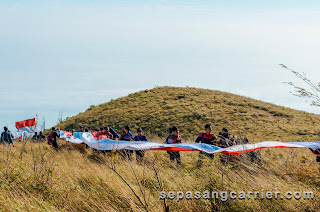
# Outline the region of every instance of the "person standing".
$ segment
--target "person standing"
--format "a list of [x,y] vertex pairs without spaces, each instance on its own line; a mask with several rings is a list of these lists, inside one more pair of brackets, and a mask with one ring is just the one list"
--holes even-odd
[[39,140],[39,136],[37,132],[36,131],[32,138],[34,142],[37,142]]
[[13,144],[13,138],[11,133],[9,132],[7,127],[5,125],[4,130],[5,131],[1,133],[1,135],[0,141],[3,145],[5,143],[9,144]]
[[48,137],[48,144],[51,144],[55,150],[58,150],[58,146],[59,147],[57,142],[57,138],[60,138],[60,134],[58,134],[55,127],[52,127],[52,131]]
[[[206,124],[205,127],[205,131],[200,134],[196,140],[195,143],[202,143],[212,145],[216,145],[216,142],[217,138],[212,132],[212,126],[210,124]],[[206,156],[213,160],[214,158],[214,154],[211,154],[201,151],[199,153],[199,158],[197,166],[201,166],[202,164],[202,160],[204,156]]]
[[112,133],[110,133],[109,127],[104,127],[104,130],[107,136],[109,137],[107,138],[113,140],[113,136]]
[[[167,144],[171,144],[182,143],[182,140],[180,135],[179,134],[179,129],[175,126],[174,125],[171,129],[172,133],[167,138],[165,143]],[[181,156],[179,151],[167,151],[167,152],[170,156],[170,160],[172,163],[175,159],[180,166],[181,164]]]
[[[139,128],[138,127],[137,132],[138,135],[134,137],[134,140],[137,141],[143,141],[148,142],[147,138],[146,136],[142,134],[142,130],[143,129]],[[145,150],[137,150],[135,151],[136,153],[136,159],[138,163],[141,163],[145,154]]]
[[81,125],[80,125],[78,130],[75,132],[84,132],[83,126]]
[[[124,129],[125,132],[122,134],[119,140],[128,141],[132,141],[134,140],[133,135],[130,130],[129,126],[126,125]],[[127,157],[130,161],[132,160],[132,156],[133,150],[131,150],[125,149],[121,151],[121,153],[122,159],[126,159]]]
[[45,141],[46,138],[42,131],[40,131],[39,133],[39,137],[38,135],[40,141]]

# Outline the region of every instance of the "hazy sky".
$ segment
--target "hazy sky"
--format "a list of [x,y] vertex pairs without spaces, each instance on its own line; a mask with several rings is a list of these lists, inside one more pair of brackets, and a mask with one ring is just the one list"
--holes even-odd
[[48,128],[56,123],[59,111],[63,111],[63,118],[73,116],[83,111],[91,105],[96,105],[140,90],[152,88],[156,86],[190,86],[225,91],[301,110],[318,113],[320,108],[312,107],[303,100],[291,95],[289,86],[281,83],[285,81],[297,81],[292,74],[277,65],[282,63],[296,70],[303,72],[316,81],[320,81],[319,65],[318,61],[320,46],[320,1],[251,1],[247,0],[209,1],[164,1],[93,1],[19,1],[9,0],[0,2],[0,72],[1,76],[0,87],[0,126],[8,125],[12,129],[15,121],[33,118],[38,113],[40,121],[45,116]]

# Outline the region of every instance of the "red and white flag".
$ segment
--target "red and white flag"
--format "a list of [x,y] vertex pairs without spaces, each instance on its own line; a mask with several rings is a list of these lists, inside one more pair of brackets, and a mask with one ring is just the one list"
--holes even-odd
[[26,120],[23,121],[15,122],[15,125],[18,130],[16,131],[21,132],[26,132],[31,133],[35,132],[36,123],[35,118]]

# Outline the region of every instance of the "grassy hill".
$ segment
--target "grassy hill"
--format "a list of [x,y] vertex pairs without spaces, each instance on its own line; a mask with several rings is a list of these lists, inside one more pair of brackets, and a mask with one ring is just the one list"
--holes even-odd
[[213,132],[218,133],[224,126],[230,129],[232,134],[240,136],[246,136],[256,141],[267,140],[292,141],[304,140],[310,141],[318,138],[320,116],[275,105],[259,101],[249,98],[229,93],[204,89],[192,88],[168,87],[160,87],[131,94],[126,97],[120,98],[101,105],[91,107],[86,111],[65,121],[57,126],[63,129],[77,129],[79,125],[99,127],[111,124],[116,128],[122,130],[123,126],[128,125],[133,128],[142,127],[146,134],[166,137],[168,128],[173,125],[177,125],[181,131],[182,137],[186,140],[193,140],[203,130],[205,123],[211,123],[213,127]]
[[[59,139],[59,151],[54,150],[45,143],[35,143],[28,141],[16,142],[14,147],[0,145],[0,211],[164,211],[165,207],[173,211],[320,211],[320,176],[314,155],[307,149],[265,149],[258,152],[262,160],[262,163],[251,163],[245,155],[233,162],[222,163],[217,154],[213,162],[205,158],[202,167],[197,168],[198,152],[181,152],[182,165],[171,164],[168,155],[165,151],[147,151],[143,164],[122,160],[117,152],[107,155],[88,149],[83,145],[75,145]],[[318,139],[316,126],[319,121],[319,116],[274,105],[227,93],[202,89],[162,87],[136,93],[92,108],[87,111],[67,120],[59,125],[62,129],[76,128],[79,124],[94,126],[112,124],[117,127],[129,124],[133,127],[142,126],[155,142],[162,142],[168,127],[174,124],[179,126],[185,139],[191,141],[202,129],[205,123],[213,123],[216,134],[223,126],[230,128],[233,134],[246,135],[253,141],[270,139],[284,141],[294,141],[299,140],[314,141]],[[275,192],[301,192],[313,191],[315,200],[274,200],[256,200],[252,198],[245,200],[229,200],[225,202],[217,199],[168,200],[160,200],[160,191],[190,192],[219,191],[253,192],[261,190]]]

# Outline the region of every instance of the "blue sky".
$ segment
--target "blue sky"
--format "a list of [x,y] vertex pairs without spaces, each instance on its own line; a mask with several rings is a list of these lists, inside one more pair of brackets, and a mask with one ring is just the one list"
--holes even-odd
[[291,88],[281,82],[292,81],[299,83],[292,74],[280,68],[277,64],[282,63],[296,70],[303,72],[316,81],[320,78],[318,57],[320,46],[320,3],[316,1],[167,1],[93,1],[1,1],[0,6],[0,72],[1,76],[0,91],[0,126],[7,125],[13,130],[15,121],[31,118],[38,114],[39,120],[46,119],[46,127],[56,124],[59,112],[63,112],[63,117],[70,117],[83,111],[91,105],[96,105],[141,90],[158,86],[189,86],[226,91],[285,106],[319,114],[319,108],[309,106],[309,102],[290,95]]

